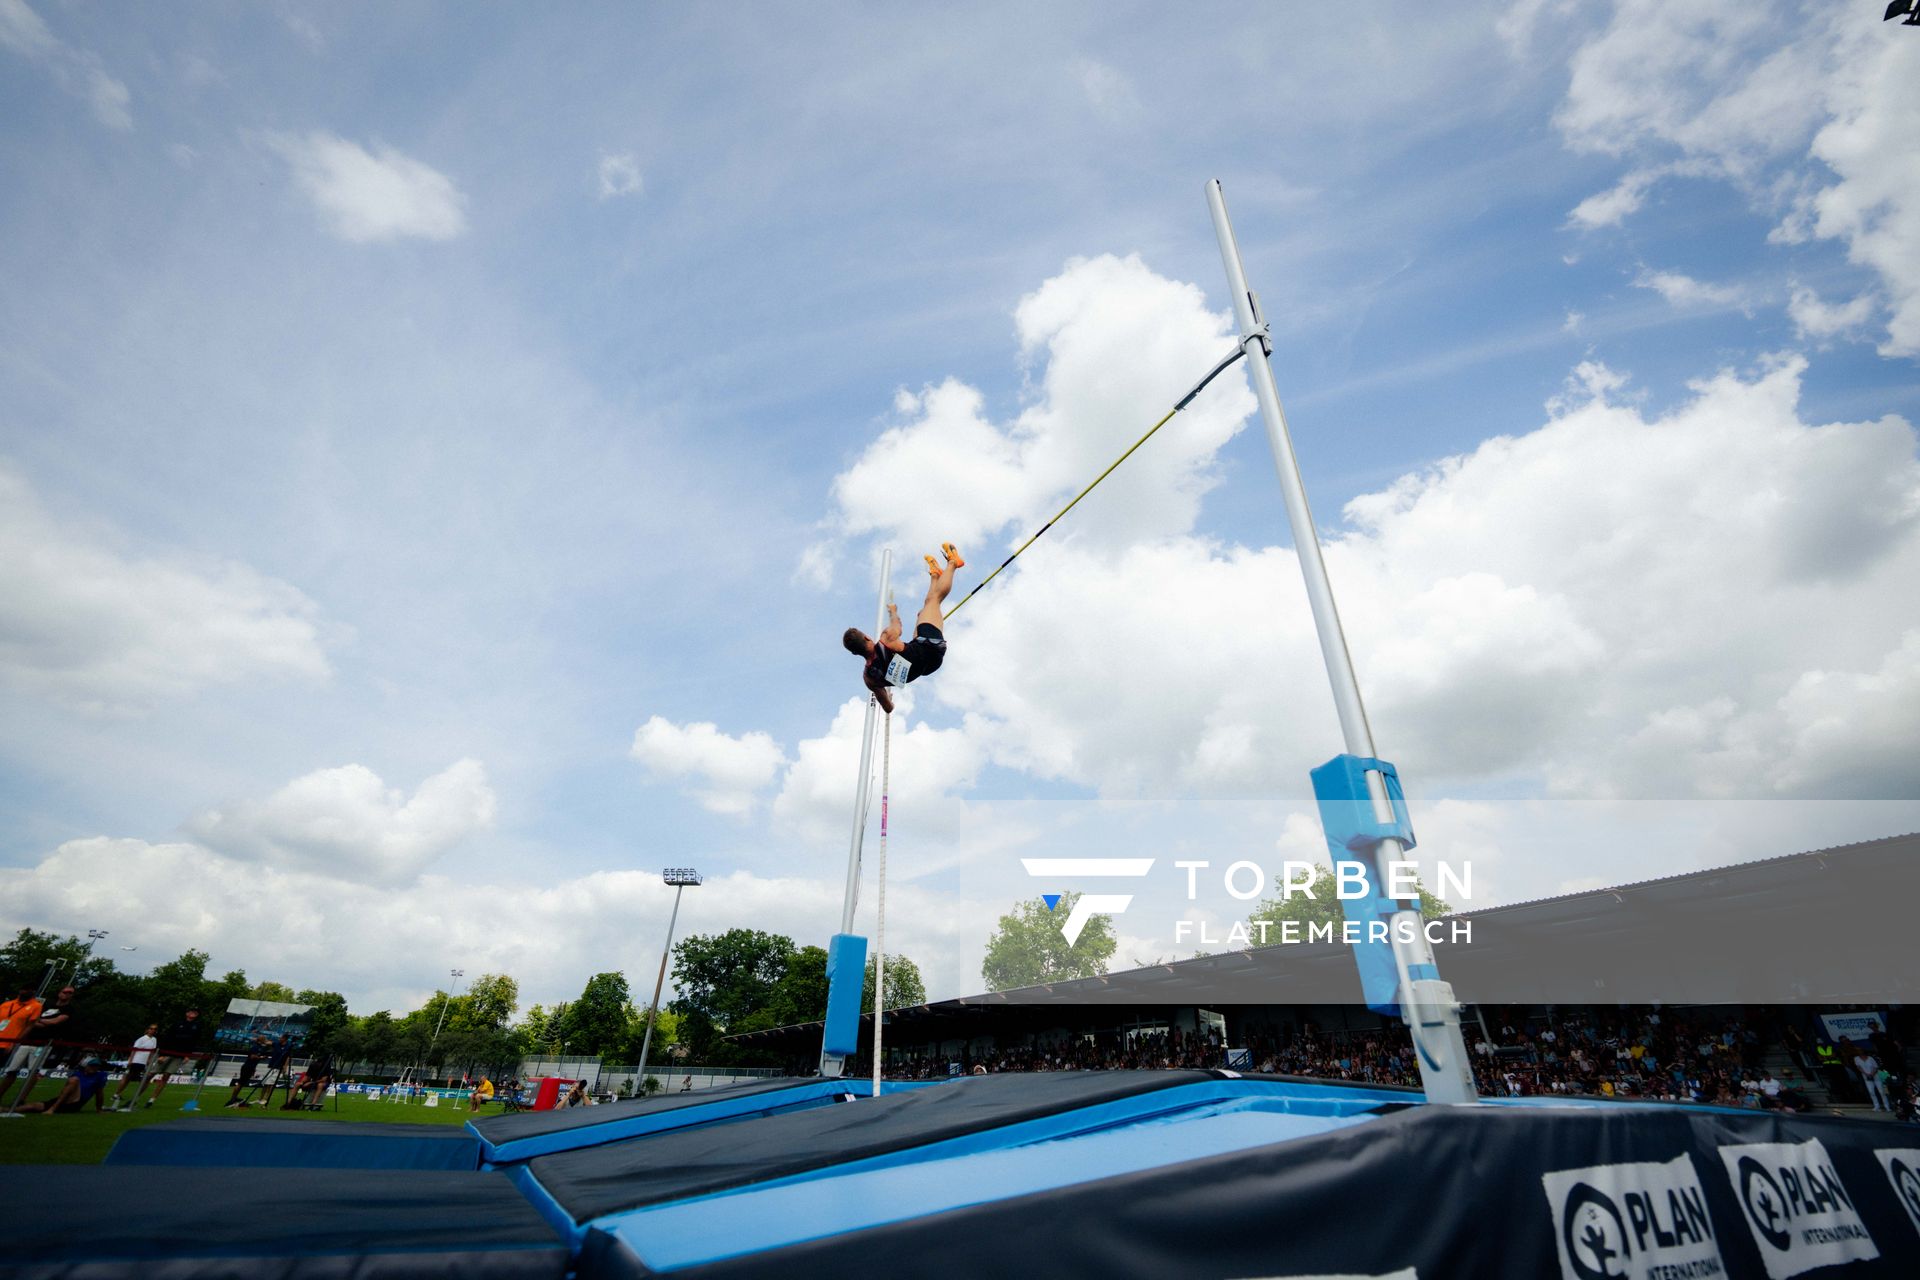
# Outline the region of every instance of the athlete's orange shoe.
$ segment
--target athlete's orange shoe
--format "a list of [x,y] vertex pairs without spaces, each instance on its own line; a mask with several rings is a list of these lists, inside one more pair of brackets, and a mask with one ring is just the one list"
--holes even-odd
[[941,576],[942,570],[932,555],[927,555],[923,557],[927,565],[929,573],[932,578],[937,579]]
[[941,547],[943,555],[947,561],[949,569],[955,570],[965,566],[965,562],[952,543],[942,543]]

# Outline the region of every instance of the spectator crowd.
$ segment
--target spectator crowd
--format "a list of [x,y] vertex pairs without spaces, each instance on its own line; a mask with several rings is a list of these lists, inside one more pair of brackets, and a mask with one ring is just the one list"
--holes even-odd
[[[1814,1107],[1816,1097],[1870,1104],[1903,1120],[1916,1120],[1915,1095],[1904,1045],[1889,1031],[1876,1031],[1870,1040],[1832,1042],[1776,1010],[1695,1008],[1667,1011],[1655,1008],[1581,1010],[1468,1024],[1468,1038],[1478,1092],[1483,1096],[1610,1097],[1800,1111]],[[1219,1068],[1228,1066],[1228,1051],[1218,1030],[1205,1028],[1101,1035],[1054,1035],[1015,1045],[975,1043],[958,1054],[897,1054],[888,1065],[890,1078],[925,1079],[967,1074],[1084,1070]],[[1245,1070],[1377,1085],[1419,1086],[1419,1072],[1405,1028],[1326,1032],[1308,1023],[1279,1036],[1248,1034]],[[1769,1056],[1786,1061],[1784,1074],[1769,1067]]]

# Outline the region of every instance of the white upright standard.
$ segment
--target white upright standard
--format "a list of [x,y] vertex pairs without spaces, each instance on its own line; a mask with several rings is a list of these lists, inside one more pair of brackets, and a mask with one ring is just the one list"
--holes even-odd
[[[1209,181],[1205,190],[1230,287],[1241,344],[1276,462],[1289,521],[1348,754],[1372,759],[1376,752],[1269,359],[1271,348],[1267,327],[1246,278],[1218,179]],[[1396,913],[1391,924],[1402,1014],[1414,1039],[1427,1100],[1440,1103],[1472,1102],[1477,1098],[1452,987],[1436,977],[1415,979],[1410,974],[1435,974],[1434,958],[1416,910]],[[1395,817],[1385,784],[1378,772],[1367,773],[1367,784],[1376,819],[1385,824]],[[1399,842],[1382,841],[1377,863],[1389,862],[1403,852]]]
[[[862,867],[862,848],[869,807],[874,735],[879,707],[876,699],[869,693],[864,721],[840,931],[841,935],[852,935]],[[890,546],[882,551],[875,625],[872,635],[875,639],[886,629],[892,552]],[[845,1057],[827,1051],[823,1043],[819,1073],[824,1077],[840,1077],[845,1069]]]

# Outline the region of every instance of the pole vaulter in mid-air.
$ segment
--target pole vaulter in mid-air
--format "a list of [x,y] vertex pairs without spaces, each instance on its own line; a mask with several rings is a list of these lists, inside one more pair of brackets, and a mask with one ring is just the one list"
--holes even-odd
[[931,580],[926,599],[916,621],[916,633],[912,639],[902,643],[902,625],[896,607],[889,601],[887,607],[890,623],[877,638],[870,638],[857,628],[847,628],[842,642],[849,652],[864,659],[863,681],[882,708],[890,715],[894,707],[890,689],[935,672],[945,659],[946,643],[941,625],[943,604],[953,586],[954,572],[966,564],[952,543],[942,543],[942,553],[947,563],[944,571],[931,555],[925,557]]

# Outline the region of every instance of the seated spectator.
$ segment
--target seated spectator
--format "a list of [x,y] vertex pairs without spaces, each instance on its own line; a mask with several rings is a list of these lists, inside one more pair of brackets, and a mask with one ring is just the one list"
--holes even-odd
[[318,1099],[332,1081],[333,1067],[327,1055],[321,1052],[310,1060],[307,1069],[296,1086],[290,1088],[288,1101],[283,1105],[282,1110],[317,1110],[320,1106]]
[[477,1112],[495,1097],[495,1087],[489,1078],[483,1073],[480,1077],[478,1082],[473,1088],[469,1098],[469,1107],[471,1112]]
[[256,1036],[251,1042],[232,1084],[229,1097],[223,1105],[227,1107],[239,1107],[247,1105],[242,1096],[251,1085],[257,1070],[267,1051],[267,1042],[264,1036]]
[[105,1111],[104,1100],[107,1072],[104,1062],[95,1057],[84,1061],[54,1098],[47,1102],[26,1103],[16,1109],[21,1113],[79,1113],[88,1101],[92,1102],[97,1113]]
[[584,1080],[575,1080],[560,1105],[564,1108],[586,1105],[588,1100]]

